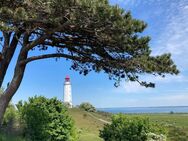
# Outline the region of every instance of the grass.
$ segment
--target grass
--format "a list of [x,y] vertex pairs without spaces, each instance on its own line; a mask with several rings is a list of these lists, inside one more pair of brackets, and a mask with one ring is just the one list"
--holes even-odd
[[23,137],[18,137],[10,135],[0,134],[0,141],[28,141],[22,138]]
[[174,126],[180,128],[182,128],[184,131],[185,132],[188,134],[188,114],[136,114],[132,115],[134,114],[130,114],[127,116],[140,116],[149,117],[150,121],[164,124],[165,125]]
[[79,141],[104,141],[102,139],[95,134],[91,133],[85,133],[81,135],[79,139]]
[[134,116],[147,117],[149,118],[151,122],[155,122],[166,126],[168,130],[167,141],[187,141],[188,139],[188,114],[178,114],[174,113],[176,114],[127,114],[127,116]]
[[[168,141],[187,141],[188,137],[188,114],[127,114],[127,116],[134,116],[147,117],[149,118],[151,122],[156,122],[164,125],[168,127],[169,130],[168,135]],[[94,118],[87,113],[79,109],[70,109],[69,111],[75,122],[76,126],[80,132],[80,137],[79,141],[102,141],[102,139],[98,137],[99,135],[99,130],[103,128],[104,124],[104,123]],[[97,113],[92,113],[95,117],[109,121],[110,121],[110,116],[105,114]]]
[[138,114],[130,115],[130,114],[127,116],[141,116],[150,117],[148,118],[152,121],[163,123],[168,123],[173,124],[177,126],[181,126],[181,127],[183,126],[188,127],[188,114]]
[[[104,123],[94,118],[86,112],[82,110],[74,108],[72,109],[70,109],[69,112],[75,122],[75,126],[76,126],[78,130],[80,135],[79,134],[80,138],[79,136],[79,141],[102,141],[101,137],[100,139],[99,136],[99,130],[103,128],[104,124]],[[97,116],[105,120],[106,120],[106,117],[101,117],[101,115],[96,113],[95,115],[97,118]]]
[[[103,141],[99,136],[99,132],[103,127],[105,123],[97,119],[102,119],[108,121],[110,121],[110,115],[103,113],[92,113],[93,117],[88,113],[82,110],[75,108],[71,109],[68,110],[71,116],[75,122],[75,126],[77,127],[79,135],[79,140],[77,141]],[[136,116],[147,117],[149,118],[151,122],[155,122],[160,123],[167,126],[169,130],[168,137],[168,141],[187,141],[188,139],[188,114],[127,114],[127,116]],[[0,141],[27,141],[20,137],[16,137],[6,136],[2,134],[0,134]]]

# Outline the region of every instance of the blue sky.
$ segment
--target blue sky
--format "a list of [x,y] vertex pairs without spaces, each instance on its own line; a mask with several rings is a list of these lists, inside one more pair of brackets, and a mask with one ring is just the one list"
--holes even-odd
[[[150,43],[153,51],[152,54],[157,55],[167,52],[171,53],[174,60],[181,72],[178,76],[167,76],[165,79],[148,75],[142,76],[143,79],[156,82],[156,89],[147,89],[138,85],[137,83],[126,82],[122,81],[120,87],[116,88],[113,86],[114,82],[109,80],[107,75],[102,73],[98,74],[93,72],[85,77],[69,69],[71,63],[62,59],[56,62],[55,59],[51,59],[33,62],[28,65],[21,86],[12,100],[15,103],[20,100],[27,100],[27,98],[36,95],[43,95],[47,97],[58,97],[61,101],[63,98],[63,88],[64,78],[67,74],[71,77],[73,96],[73,104],[77,105],[83,102],[89,102],[98,107],[118,107],[161,106],[179,106],[188,105],[188,53],[188,0],[116,0],[110,0],[110,4],[118,4],[126,10],[131,10],[133,17],[144,20],[149,25],[143,34],[144,35],[149,35],[152,39]],[[14,59],[8,72],[5,80],[4,87],[10,81],[13,71],[13,66],[15,61]]]

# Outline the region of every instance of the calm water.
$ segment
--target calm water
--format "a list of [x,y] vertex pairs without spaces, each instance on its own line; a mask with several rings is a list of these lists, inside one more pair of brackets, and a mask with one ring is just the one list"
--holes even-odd
[[174,106],[172,107],[134,107],[118,108],[102,108],[98,109],[98,110],[106,112],[115,113],[168,113],[172,112],[177,113],[188,113],[188,106]]

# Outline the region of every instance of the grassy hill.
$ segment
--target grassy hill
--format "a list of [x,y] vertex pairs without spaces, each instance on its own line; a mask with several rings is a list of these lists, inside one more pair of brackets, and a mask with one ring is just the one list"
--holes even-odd
[[[98,137],[99,133],[99,130],[103,128],[104,122],[99,119],[101,119],[105,121],[110,121],[110,116],[107,116],[100,113],[89,113],[79,109],[75,108],[71,109],[69,109],[69,112],[73,119],[74,119],[76,127],[78,128],[80,136],[79,141],[102,141],[102,139]],[[168,141],[187,141],[188,137],[188,114],[127,114],[127,116],[136,116],[147,117],[149,118],[151,122],[155,122],[160,123],[169,127],[168,137]]]
[[69,112],[75,122],[75,126],[77,127],[80,136],[79,141],[102,141],[101,137],[100,139],[99,136],[99,130],[103,128],[103,125],[106,123],[99,119],[102,119],[108,122],[109,118],[110,117],[102,116],[101,114],[95,113],[89,113],[82,110],[81,109],[73,108],[74,109],[69,109]]
[[[102,113],[89,113],[77,108],[72,108],[74,109],[69,109],[69,113],[75,122],[75,125],[78,130],[79,134],[79,140],[77,141],[103,141],[99,136],[99,130],[102,129],[105,123],[110,121],[110,115]],[[127,114],[127,116],[142,116],[147,117],[153,122],[161,123],[168,126],[170,130],[169,129],[168,137],[168,141],[187,141],[188,139],[188,114]],[[19,137],[11,136],[7,136],[0,134],[0,141],[27,141]]]

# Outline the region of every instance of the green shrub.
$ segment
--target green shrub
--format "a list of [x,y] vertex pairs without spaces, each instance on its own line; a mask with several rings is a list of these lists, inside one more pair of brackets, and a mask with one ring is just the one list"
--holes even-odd
[[20,102],[17,106],[21,114],[21,116],[25,124],[25,134],[33,141],[72,141],[76,140],[76,134],[74,126],[73,121],[69,116],[67,110],[67,108],[63,105],[61,101],[60,101],[55,98],[49,99],[40,96],[40,97],[29,98],[29,101],[24,103]]
[[79,108],[80,108],[88,112],[96,112],[96,108],[94,106],[87,102],[83,102],[85,103],[80,104]]
[[0,134],[0,141],[30,141],[26,139],[24,139],[24,138],[13,135],[9,135],[1,133]]
[[100,131],[100,137],[104,139],[104,141],[147,141],[148,139],[148,134],[154,131],[159,132],[165,133],[161,131],[163,129],[155,129],[158,127],[153,127],[152,123],[151,125],[148,118],[134,117],[128,117],[125,115],[121,114],[117,114],[112,117],[112,123],[110,124],[106,124],[103,129],[103,130]]
[[13,104],[9,104],[9,106],[8,106],[4,115],[3,122],[3,126],[11,126],[15,121],[17,117],[17,113],[18,114],[16,109]]
[[[19,127],[19,117],[18,112],[16,108],[12,103],[11,101],[6,109],[5,113],[3,117],[2,124],[1,122],[0,128],[1,132],[7,133],[10,134],[15,134],[16,131],[20,129],[18,129]],[[4,89],[2,88],[0,88],[0,97],[3,93]]]
[[11,102],[8,106],[4,115],[2,124],[1,129],[2,132],[10,134],[21,134],[22,130],[21,126],[20,128],[20,124],[19,120],[20,120],[19,116],[18,111],[12,103]]
[[147,134],[147,139],[148,137],[147,141],[166,141],[166,136],[162,134],[158,135],[159,134],[151,133],[151,132]]

